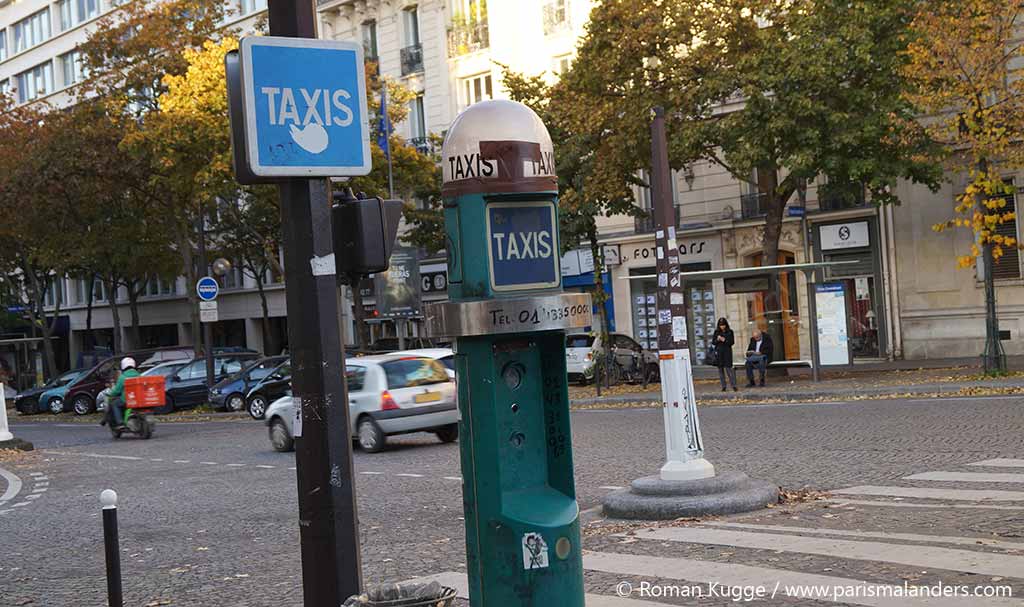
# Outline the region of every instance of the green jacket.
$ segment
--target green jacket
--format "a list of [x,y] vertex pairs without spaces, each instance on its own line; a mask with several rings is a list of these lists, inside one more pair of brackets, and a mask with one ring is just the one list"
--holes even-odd
[[130,368],[121,373],[115,385],[108,393],[108,398],[112,403],[116,398],[123,402],[124,398],[124,383],[127,378],[139,377],[141,375],[135,368]]

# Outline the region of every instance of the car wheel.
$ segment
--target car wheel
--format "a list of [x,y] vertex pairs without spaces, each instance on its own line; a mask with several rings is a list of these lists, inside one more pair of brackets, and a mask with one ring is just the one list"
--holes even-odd
[[279,452],[287,452],[293,450],[294,446],[294,441],[287,428],[284,421],[279,418],[275,418],[272,422],[269,428],[269,436],[273,449]]
[[459,435],[459,427],[457,423],[453,423],[442,427],[434,431],[436,435],[443,443],[451,443],[457,440]]
[[367,415],[359,420],[357,427],[357,437],[361,448],[368,453],[377,453],[384,449],[386,444],[386,436],[375,421]]
[[647,383],[660,383],[660,367],[656,364],[649,364],[647,367]]
[[165,404],[161,407],[154,409],[154,412],[158,414],[167,414],[172,413],[176,410],[172,399],[170,396],[165,396]]
[[268,404],[266,397],[258,393],[251,398],[248,404],[248,412],[253,419],[262,419],[266,412]]
[[226,408],[228,411],[237,412],[242,411],[245,407],[245,399],[240,393],[236,393],[229,396],[225,401]]
[[91,397],[86,394],[80,394],[75,396],[72,402],[72,408],[77,415],[85,415],[92,412],[94,409],[94,403]]
[[61,414],[64,410],[64,405],[63,398],[59,397],[55,397],[51,399],[47,405],[47,409],[53,414]]

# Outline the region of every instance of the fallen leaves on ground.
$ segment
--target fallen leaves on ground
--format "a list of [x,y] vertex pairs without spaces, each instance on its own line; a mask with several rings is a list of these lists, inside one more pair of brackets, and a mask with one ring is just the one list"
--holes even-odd
[[822,491],[807,489],[792,489],[780,488],[779,504],[783,504],[802,503],[818,501],[822,501],[830,498],[832,494]]
[[24,451],[17,449],[0,449],[0,462],[19,463],[38,458],[39,454],[34,451]]

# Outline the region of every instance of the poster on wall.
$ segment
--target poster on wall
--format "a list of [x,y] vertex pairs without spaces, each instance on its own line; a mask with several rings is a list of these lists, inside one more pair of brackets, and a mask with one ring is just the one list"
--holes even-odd
[[401,247],[394,250],[391,256],[388,271],[376,275],[376,291],[378,295],[377,307],[382,318],[413,318],[421,315],[420,278],[416,249]]
[[844,283],[843,282],[815,284],[815,302],[816,306],[819,349],[819,360],[821,365],[850,365],[850,357],[846,300],[846,289]]

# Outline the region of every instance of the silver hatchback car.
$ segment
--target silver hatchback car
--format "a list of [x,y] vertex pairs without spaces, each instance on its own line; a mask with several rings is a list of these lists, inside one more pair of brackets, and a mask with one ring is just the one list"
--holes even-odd
[[[396,354],[390,354],[350,359],[346,361],[346,380],[348,384],[351,428],[352,434],[363,450],[373,453],[385,449],[387,436],[421,431],[432,432],[443,442],[454,442],[458,437],[458,415],[455,383],[442,363],[430,358]],[[271,443],[275,450],[286,451],[293,449],[294,425],[296,411],[292,396],[284,396],[270,405],[265,415]]]

